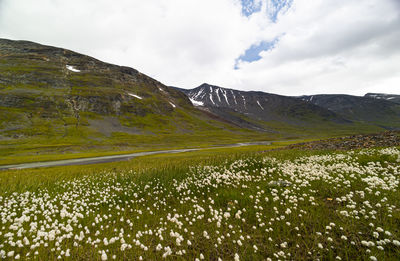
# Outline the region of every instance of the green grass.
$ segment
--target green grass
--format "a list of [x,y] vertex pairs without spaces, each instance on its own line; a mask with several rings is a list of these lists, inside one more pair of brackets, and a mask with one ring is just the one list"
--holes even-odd
[[[339,128],[335,125],[329,124],[317,126],[310,126],[296,127],[283,124],[270,122],[268,127],[278,131],[271,133],[264,133],[238,128],[221,123],[210,122],[200,114],[194,114],[190,115],[182,110],[175,112],[168,116],[152,117],[155,115],[148,115],[143,117],[119,116],[122,126],[136,128],[141,132],[137,134],[130,134],[122,132],[113,132],[108,135],[101,133],[90,127],[89,121],[102,119],[91,113],[83,113],[78,126],[76,118],[64,116],[60,118],[51,120],[37,116],[27,119],[20,110],[9,111],[5,108],[0,108],[0,114],[4,120],[3,127],[10,129],[2,133],[4,136],[8,134],[12,136],[0,141],[0,164],[2,165],[20,162],[50,160],[85,157],[89,155],[111,154],[147,150],[156,150],[170,148],[205,147],[218,144],[232,144],[240,142],[294,139],[300,140],[333,137],[359,133],[377,132],[380,128],[363,125],[350,125]],[[10,120],[22,117],[25,125],[21,127],[19,123],[15,123],[15,127],[11,127]],[[157,128],[163,120],[162,128]]]
[[[81,145],[81,140],[77,139],[59,140],[49,140],[45,139],[37,141],[28,140],[24,143],[20,140],[16,144],[6,141],[0,144],[0,148],[4,148],[0,152],[0,165],[5,165],[30,162],[68,159],[133,153],[135,152],[161,150],[168,149],[197,148],[202,148],[227,144],[234,144],[239,142],[254,141],[265,141],[269,139],[268,137],[248,135],[245,139],[240,135],[230,137],[217,132],[209,132],[207,133],[200,133],[181,135],[153,135],[145,136],[137,135],[115,134],[108,140],[93,141],[93,144]],[[187,138],[186,142],[182,142],[183,137]]]
[[[387,150],[376,149],[359,152],[305,151],[292,150],[263,152],[266,146],[229,148],[135,158],[131,161],[93,165],[7,171],[0,172],[0,212],[9,214],[1,216],[3,225],[0,230],[0,249],[25,259],[27,254],[36,259],[54,260],[58,257],[68,260],[99,260],[105,250],[109,261],[114,254],[117,260],[129,259],[160,260],[169,247],[172,251],[167,259],[192,260],[204,256],[204,260],[232,260],[237,253],[241,260],[289,259],[300,260],[310,259],[333,260],[338,256],[343,260],[369,260],[371,255],[380,260],[396,260],[400,254],[400,247],[395,245],[400,238],[400,206],[398,200],[400,193],[398,189],[400,151],[395,149]],[[36,242],[37,233],[30,224],[38,222],[38,229],[46,232],[59,229],[54,241],[44,236]],[[23,241],[25,235],[30,242],[20,248],[9,242]],[[29,221],[18,223],[23,210]],[[290,186],[277,185],[280,180],[290,181]],[[18,228],[23,227],[19,236],[12,223]],[[113,237],[118,237],[115,243],[103,243],[111,241]],[[162,250],[157,250],[157,244],[162,244]],[[38,241],[38,247],[29,248]],[[81,230],[85,237],[80,240]],[[70,256],[64,255],[68,248]]]
[[[12,191],[16,189],[15,184],[24,189],[27,187],[41,186],[43,182],[46,184],[60,180],[67,179],[89,175],[93,175],[101,171],[119,171],[123,172],[129,170],[144,172],[148,170],[155,170],[159,171],[165,169],[174,168],[177,166],[189,168],[187,167],[198,164],[206,164],[219,163],[231,157],[234,158],[242,157],[244,155],[253,155],[259,152],[284,146],[290,143],[280,142],[280,144],[256,146],[252,146],[228,148],[221,148],[190,152],[169,154],[160,154],[134,158],[129,161],[96,164],[92,165],[74,166],[67,166],[32,169],[14,170],[0,171],[0,191],[8,190]],[[54,155],[54,160],[67,159],[59,155]],[[106,155],[93,153],[94,154],[84,154],[81,156],[95,156]],[[107,154],[111,156],[116,154]]]
[[[63,160],[82,158],[87,158],[105,156],[128,154],[140,152],[176,149],[195,148],[210,148],[197,152],[199,155],[221,153],[223,154],[235,152],[259,150],[270,150],[283,147],[292,144],[311,141],[316,139],[295,139],[275,141],[270,145],[254,145],[236,148],[211,148],[214,147],[236,144],[244,141],[240,139],[224,139],[224,137],[218,137],[214,139],[209,139],[210,143],[202,142],[196,142],[179,145],[180,137],[176,137],[176,146],[171,145],[175,142],[173,138],[168,139],[171,143],[163,146],[161,141],[159,146],[146,146],[138,147],[133,150],[120,150],[110,151],[109,146],[104,146],[102,150],[97,147],[93,150],[88,148],[85,152],[75,153],[68,152],[60,153],[60,148],[67,148],[71,145],[63,144],[44,145],[38,144],[37,147],[31,143],[27,143],[23,147],[19,146],[17,150],[13,152],[15,148],[11,148],[7,151],[0,152],[0,165],[9,165],[36,162]],[[190,136],[195,140],[201,140],[201,136]],[[258,141],[254,138],[250,140],[245,141]],[[260,141],[267,141],[260,139],[263,137],[259,137]],[[19,155],[23,153],[29,155]],[[48,151],[48,153],[43,153],[44,151]]]

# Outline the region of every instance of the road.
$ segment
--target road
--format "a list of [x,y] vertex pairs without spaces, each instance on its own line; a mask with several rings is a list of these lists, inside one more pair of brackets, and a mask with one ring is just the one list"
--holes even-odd
[[221,146],[216,147],[198,148],[183,149],[167,150],[155,151],[141,152],[128,154],[124,154],[108,156],[103,156],[86,158],[82,158],[63,160],[40,162],[27,163],[11,165],[6,165],[0,166],[0,170],[21,169],[34,168],[49,167],[60,166],[79,165],[83,165],[114,162],[120,161],[129,160],[136,157],[159,154],[167,154],[188,152],[193,151],[197,151],[209,149],[227,148],[234,147],[239,147],[257,145],[271,145],[272,141],[261,141],[263,142],[258,142],[240,143]]

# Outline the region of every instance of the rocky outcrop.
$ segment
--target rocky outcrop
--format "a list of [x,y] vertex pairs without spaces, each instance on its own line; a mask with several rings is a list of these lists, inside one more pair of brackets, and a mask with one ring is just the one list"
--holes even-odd
[[290,149],[313,150],[350,150],[367,148],[380,147],[385,147],[400,146],[400,131],[387,131],[382,133],[370,134],[356,135],[338,138],[334,138],[323,140],[294,144],[285,147],[282,149]]
[[379,93],[368,93],[363,97],[367,97],[380,100],[385,100],[399,104],[400,104],[400,95],[391,94]]

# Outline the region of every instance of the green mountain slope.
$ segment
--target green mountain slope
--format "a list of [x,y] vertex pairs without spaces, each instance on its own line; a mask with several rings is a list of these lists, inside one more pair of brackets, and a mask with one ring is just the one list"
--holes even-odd
[[[189,144],[209,142],[231,142],[230,139],[239,140],[248,135],[248,130],[242,130],[227,122],[217,118],[211,118],[205,113],[194,108],[187,97],[182,93],[166,86],[134,69],[105,63],[90,57],[67,50],[24,41],[15,41],[0,39],[0,143],[3,147],[13,143],[24,144],[32,148],[33,142],[40,147],[64,146],[66,149],[83,145],[90,147],[105,147],[116,146],[120,148],[142,145],[164,146],[183,146],[178,141],[184,141]],[[204,136],[209,137],[209,141],[204,140]]]
[[187,95],[176,89],[168,87],[134,69],[105,63],[91,57],[68,50],[25,41],[16,41],[0,39],[0,157],[5,160],[13,155],[23,155],[30,157],[42,154],[54,154],[62,152],[115,151],[147,150],[169,147],[188,147],[261,140],[273,140],[285,138],[310,138],[363,132],[378,131],[379,127],[362,124],[355,124],[344,121],[335,114],[320,107],[291,98],[287,98],[276,95],[263,96],[262,93],[251,93],[243,108],[239,107],[235,110],[220,107],[213,110],[205,110],[194,106]]

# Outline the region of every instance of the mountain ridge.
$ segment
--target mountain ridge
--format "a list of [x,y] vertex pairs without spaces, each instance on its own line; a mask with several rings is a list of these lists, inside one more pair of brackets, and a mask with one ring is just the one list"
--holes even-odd
[[384,99],[378,99],[368,96],[356,96],[344,94],[322,94],[320,95],[300,96],[299,99],[310,102],[316,105],[323,107],[332,111],[351,121],[365,122],[378,125],[390,129],[394,127],[397,128],[400,126],[400,106],[394,102]]
[[229,109],[237,113],[244,114],[256,120],[267,121],[283,121],[289,123],[294,123],[303,121],[307,121],[307,116],[319,117],[323,120],[330,120],[344,123],[346,120],[339,118],[336,114],[321,107],[298,99],[293,97],[256,91],[243,91],[225,88],[205,83],[193,89],[184,89],[176,88],[186,94],[195,106],[201,107],[205,107],[209,110],[219,113],[223,110]]
[[377,93],[368,93],[364,95],[364,97],[368,97],[376,99],[381,99],[388,100],[392,102],[394,102],[400,104],[400,95],[395,94]]
[[[144,146],[176,146],[176,141],[180,140],[184,144],[196,144],[221,142],[232,143],[242,139],[249,140],[244,136],[249,136],[248,130],[244,130],[222,119],[212,118],[202,111],[195,109],[186,95],[157,81],[132,68],[105,63],[94,58],[68,50],[27,41],[0,40],[0,147],[9,148],[10,141],[25,144],[34,142],[37,147],[53,144],[63,144],[67,147],[117,148]],[[253,132],[250,137],[259,135]]]
[[61,48],[43,45],[34,42],[0,39],[0,143],[3,153],[13,153],[6,150],[13,148],[10,144],[14,142],[26,150],[45,147],[51,150],[57,147],[73,148],[73,151],[84,147],[114,149],[137,147],[146,148],[154,146],[163,147],[210,144],[233,143],[239,141],[262,140],[273,140],[290,137],[326,136],[359,132],[378,131],[381,127],[374,125],[354,125],[352,121],[335,112],[318,105],[293,97],[254,91],[242,91],[205,84],[191,90],[169,87],[154,79],[132,68],[105,63],[92,57]]
[[175,88],[186,94],[194,106],[211,111],[214,113],[223,117],[227,117],[226,110],[231,110],[237,113],[244,114],[255,120],[268,121],[282,121],[288,123],[299,123],[299,120],[306,124],[309,118],[318,117],[323,121],[332,121],[341,124],[348,124],[354,122],[370,124],[387,129],[395,129],[400,128],[400,108],[397,103],[398,95],[380,94],[367,94],[364,96],[357,96],[345,94],[325,94],[294,96],[287,96],[257,91],[241,91],[203,83],[202,85],[192,89],[187,89]]

